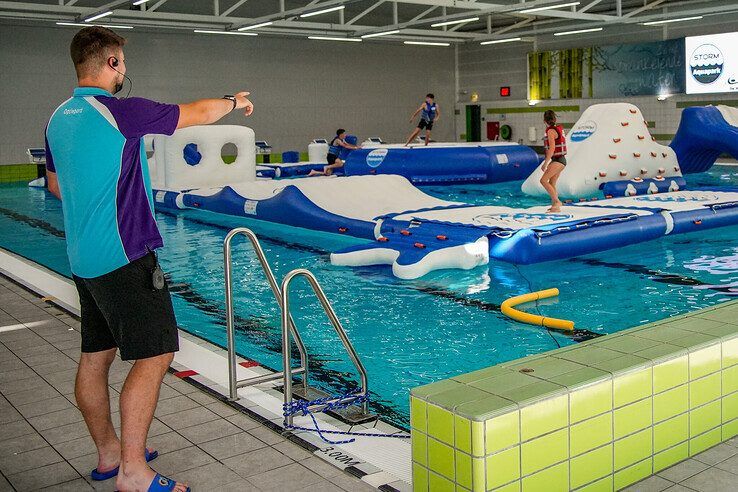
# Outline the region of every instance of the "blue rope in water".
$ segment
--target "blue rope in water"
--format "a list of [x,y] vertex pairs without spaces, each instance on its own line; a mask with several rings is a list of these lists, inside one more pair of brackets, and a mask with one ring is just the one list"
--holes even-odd
[[[348,393],[338,397],[326,397],[317,399],[310,401],[294,400],[289,403],[283,404],[284,428],[286,429],[316,432],[321,439],[326,443],[334,445],[351,443],[355,441],[355,438],[344,440],[334,441],[325,436],[325,434],[371,437],[410,438],[410,436],[403,435],[343,431],[334,431],[321,429],[314,414],[310,407],[315,406],[324,406],[319,412],[323,412],[347,408],[354,405],[359,405],[369,401],[368,395],[359,395],[355,393]],[[299,415],[306,416],[310,416],[314,426],[313,428],[304,427],[292,425],[287,423],[287,417],[291,415]]]

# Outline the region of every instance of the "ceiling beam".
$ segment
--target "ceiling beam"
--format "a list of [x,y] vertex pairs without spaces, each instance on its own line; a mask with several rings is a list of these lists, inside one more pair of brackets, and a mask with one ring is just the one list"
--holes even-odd
[[380,0],[375,3],[360,13],[353,17],[353,18],[346,22],[347,25],[351,25],[353,24],[374,10],[383,4],[386,0]]
[[160,0],[152,6],[147,8],[147,9],[149,12],[153,12],[157,10],[160,7],[165,4],[168,0]]
[[243,4],[247,2],[249,0],[238,0],[235,4],[221,13],[220,15],[224,17],[227,16],[243,5]]

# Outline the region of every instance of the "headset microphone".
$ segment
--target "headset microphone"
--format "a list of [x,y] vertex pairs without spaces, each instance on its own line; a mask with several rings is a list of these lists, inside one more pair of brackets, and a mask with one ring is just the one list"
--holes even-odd
[[[110,57],[108,60],[108,64],[111,69],[120,74],[126,79],[128,80],[129,84],[129,90],[124,98],[128,98],[132,90],[133,83],[130,77],[123,73],[118,70],[117,68],[119,64],[119,60],[115,57]],[[116,94],[122,90],[123,83],[119,87],[116,83],[115,94]]]

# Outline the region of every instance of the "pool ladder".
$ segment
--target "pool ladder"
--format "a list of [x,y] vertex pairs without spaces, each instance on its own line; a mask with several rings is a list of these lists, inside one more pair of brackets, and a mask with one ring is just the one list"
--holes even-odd
[[[309,370],[307,349],[291,315],[289,292],[291,282],[298,277],[304,277],[312,289],[345,348],[361,379],[361,389],[348,399],[367,396],[368,379],[367,373],[331,304],[313,273],[305,269],[296,269],[289,272],[284,278],[280,288],[255,233],[247,228],[235,228],[229,232],[224,241],[225,294],[230,400],[235,402],[238,398],[238,389],[280,379],[283,380],[284,404],[290,405],[294,397],[309,401],[329,397],[329,394],[308,385]],[[282,350],[283,370],[268,374],[237,380],[237,363],[232,286],[232,240],[238,235],[244,235],[250,242],[281,311]],[[351,424],[360,424],[377,418],[368,412],[366,400],[359,407],[352,406],[333,412],[340,419]],[[300,363],[299,367],[292,367],[291,354],[291,339],[294,339],[299,353]],[[293,376],[302,374],[302,383],[293,387]],[[293,417],[290,415],[286,417],[288,425],[292,424]],[[340,397],[329,402],[341,402]]]

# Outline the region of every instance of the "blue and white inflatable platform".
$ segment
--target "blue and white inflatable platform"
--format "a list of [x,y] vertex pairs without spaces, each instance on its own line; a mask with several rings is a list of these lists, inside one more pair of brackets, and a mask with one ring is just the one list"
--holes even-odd
[[[540,157],[530,147],[508,142],[458,143],[439,143],[402,145],[365,142],[359,150],[343,150],[341,157],[345,163],[343,168],[336,170],[336,176],[351,176],[391,174],[403,176],[416,185],[434,185],[472,183],[494,183],[521,180],[525,179],[540,164]],[[310,144],[310,162],[275,164],[266,164],[257,168],[257,177],[299,177],[307,175],[311,170],[321,170],[326,165],[327,143],[322,146]]]
[[[171,137],[156,137],[156,152],[151,164],[156,206],[161,209],[197,211],[266,222],[362,239],[367,242],[331,253],[332,264],[345,266],[390,265],[395,276],[406,279],[418,278],[434,270],[449,268],[470,269],[494,260],[525,264],[561,259],[612,249],[672,235],[738,224],[738,188],[685,190],[584,202],[563,206],[560,213],[546,213],[546,206],[523,209],[499,206],[477,206],[441,200],[424,193],[402,175],[381,175],[307,178],[296,180],[256,180],[252,130],[238,126],[191,127],[178,131]],[[189,165],[182,159],[182,147],[197,142],[201,158],[196,166]],[[236,143],[239,152],[236,162],[227,165],[220,159],[220,149],[226,143]]]

